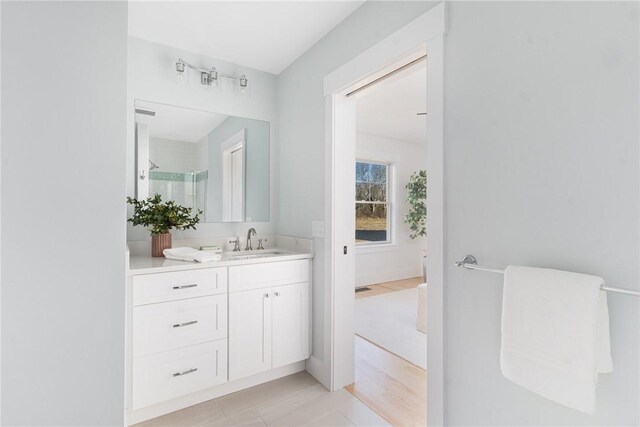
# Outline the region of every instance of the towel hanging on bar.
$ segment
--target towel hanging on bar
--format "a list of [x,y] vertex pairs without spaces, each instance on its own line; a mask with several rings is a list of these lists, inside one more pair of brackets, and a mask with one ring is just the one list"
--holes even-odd
[[[471,255],[467,255],[460,261],[455,262],[455,265],[459,267],[463,267],[467,269],[491,272],[493,273],[504,274],[504,269],[500,269],[496,268],[478,265],[475,257]],[[631,289],[620,288],[603,285],[600,290],[621,294],[633,296],[640,297],[640,291],[631,290]]]

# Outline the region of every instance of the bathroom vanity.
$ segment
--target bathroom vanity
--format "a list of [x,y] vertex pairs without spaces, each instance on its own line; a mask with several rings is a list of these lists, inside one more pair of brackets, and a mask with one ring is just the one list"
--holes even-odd
[[221,261],[201,264],[141,256],[130,257],[127,284],[127,421],[129,425],[303,370],[305,360],[310,356],[311,270],[311,254],[270,249],[262,251],[226,253]]

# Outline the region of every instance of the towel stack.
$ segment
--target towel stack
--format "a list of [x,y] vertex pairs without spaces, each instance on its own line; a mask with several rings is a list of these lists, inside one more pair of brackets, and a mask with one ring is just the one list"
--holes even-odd
[[174,260],[183,261],[198,262],[202,263],[204,262],[221,261],[222,257],[221,252],[214,252],[199,250],[188,247],[181,247],[177,248],[164,249],[163,253],[165,258]]
[[202,251],[206,251],[207,253],[220,254],[222,253],[222,249],[220,246],[214,245],[210,245],[208,246],[201,246],[200,249]]

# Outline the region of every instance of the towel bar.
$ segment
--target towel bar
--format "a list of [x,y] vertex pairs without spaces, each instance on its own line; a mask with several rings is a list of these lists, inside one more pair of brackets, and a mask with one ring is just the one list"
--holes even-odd
[[[478,265],[475,257],[471,255],[467,255],[460,261],[455,262],[455,265],[459,267],[463,267],[467,269],[474,270],[483,271],[501,274],[504,274],[504,269],[495,268]],[[609,292],[640,297],[640,291],[636,291],[628,289],[622,288],[613,287],[602,285],[601,289]]]

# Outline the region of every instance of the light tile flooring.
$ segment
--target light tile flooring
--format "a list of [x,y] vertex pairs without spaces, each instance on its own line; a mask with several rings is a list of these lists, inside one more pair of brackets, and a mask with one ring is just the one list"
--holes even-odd
[[[394,426],[426,426],[426,371],[412,364],[363,338],[356,336],[355,345],[355,383],[345,388],[348,390]],[[356,298],[363,298],[417,287],[424,280],[421,277],[369,286],[371,290],[356,293]]]
[[158,427],[162,426],[183,427],[209,426],[232,427],[248,426],[255,427],[289,426],[330,427],[357,426],[365,427],[388,426],[389,424],[355,397],[344,389],[331,393],[306,372],[302,372],[266,383],[153,419],[136,425],[136,427]]

